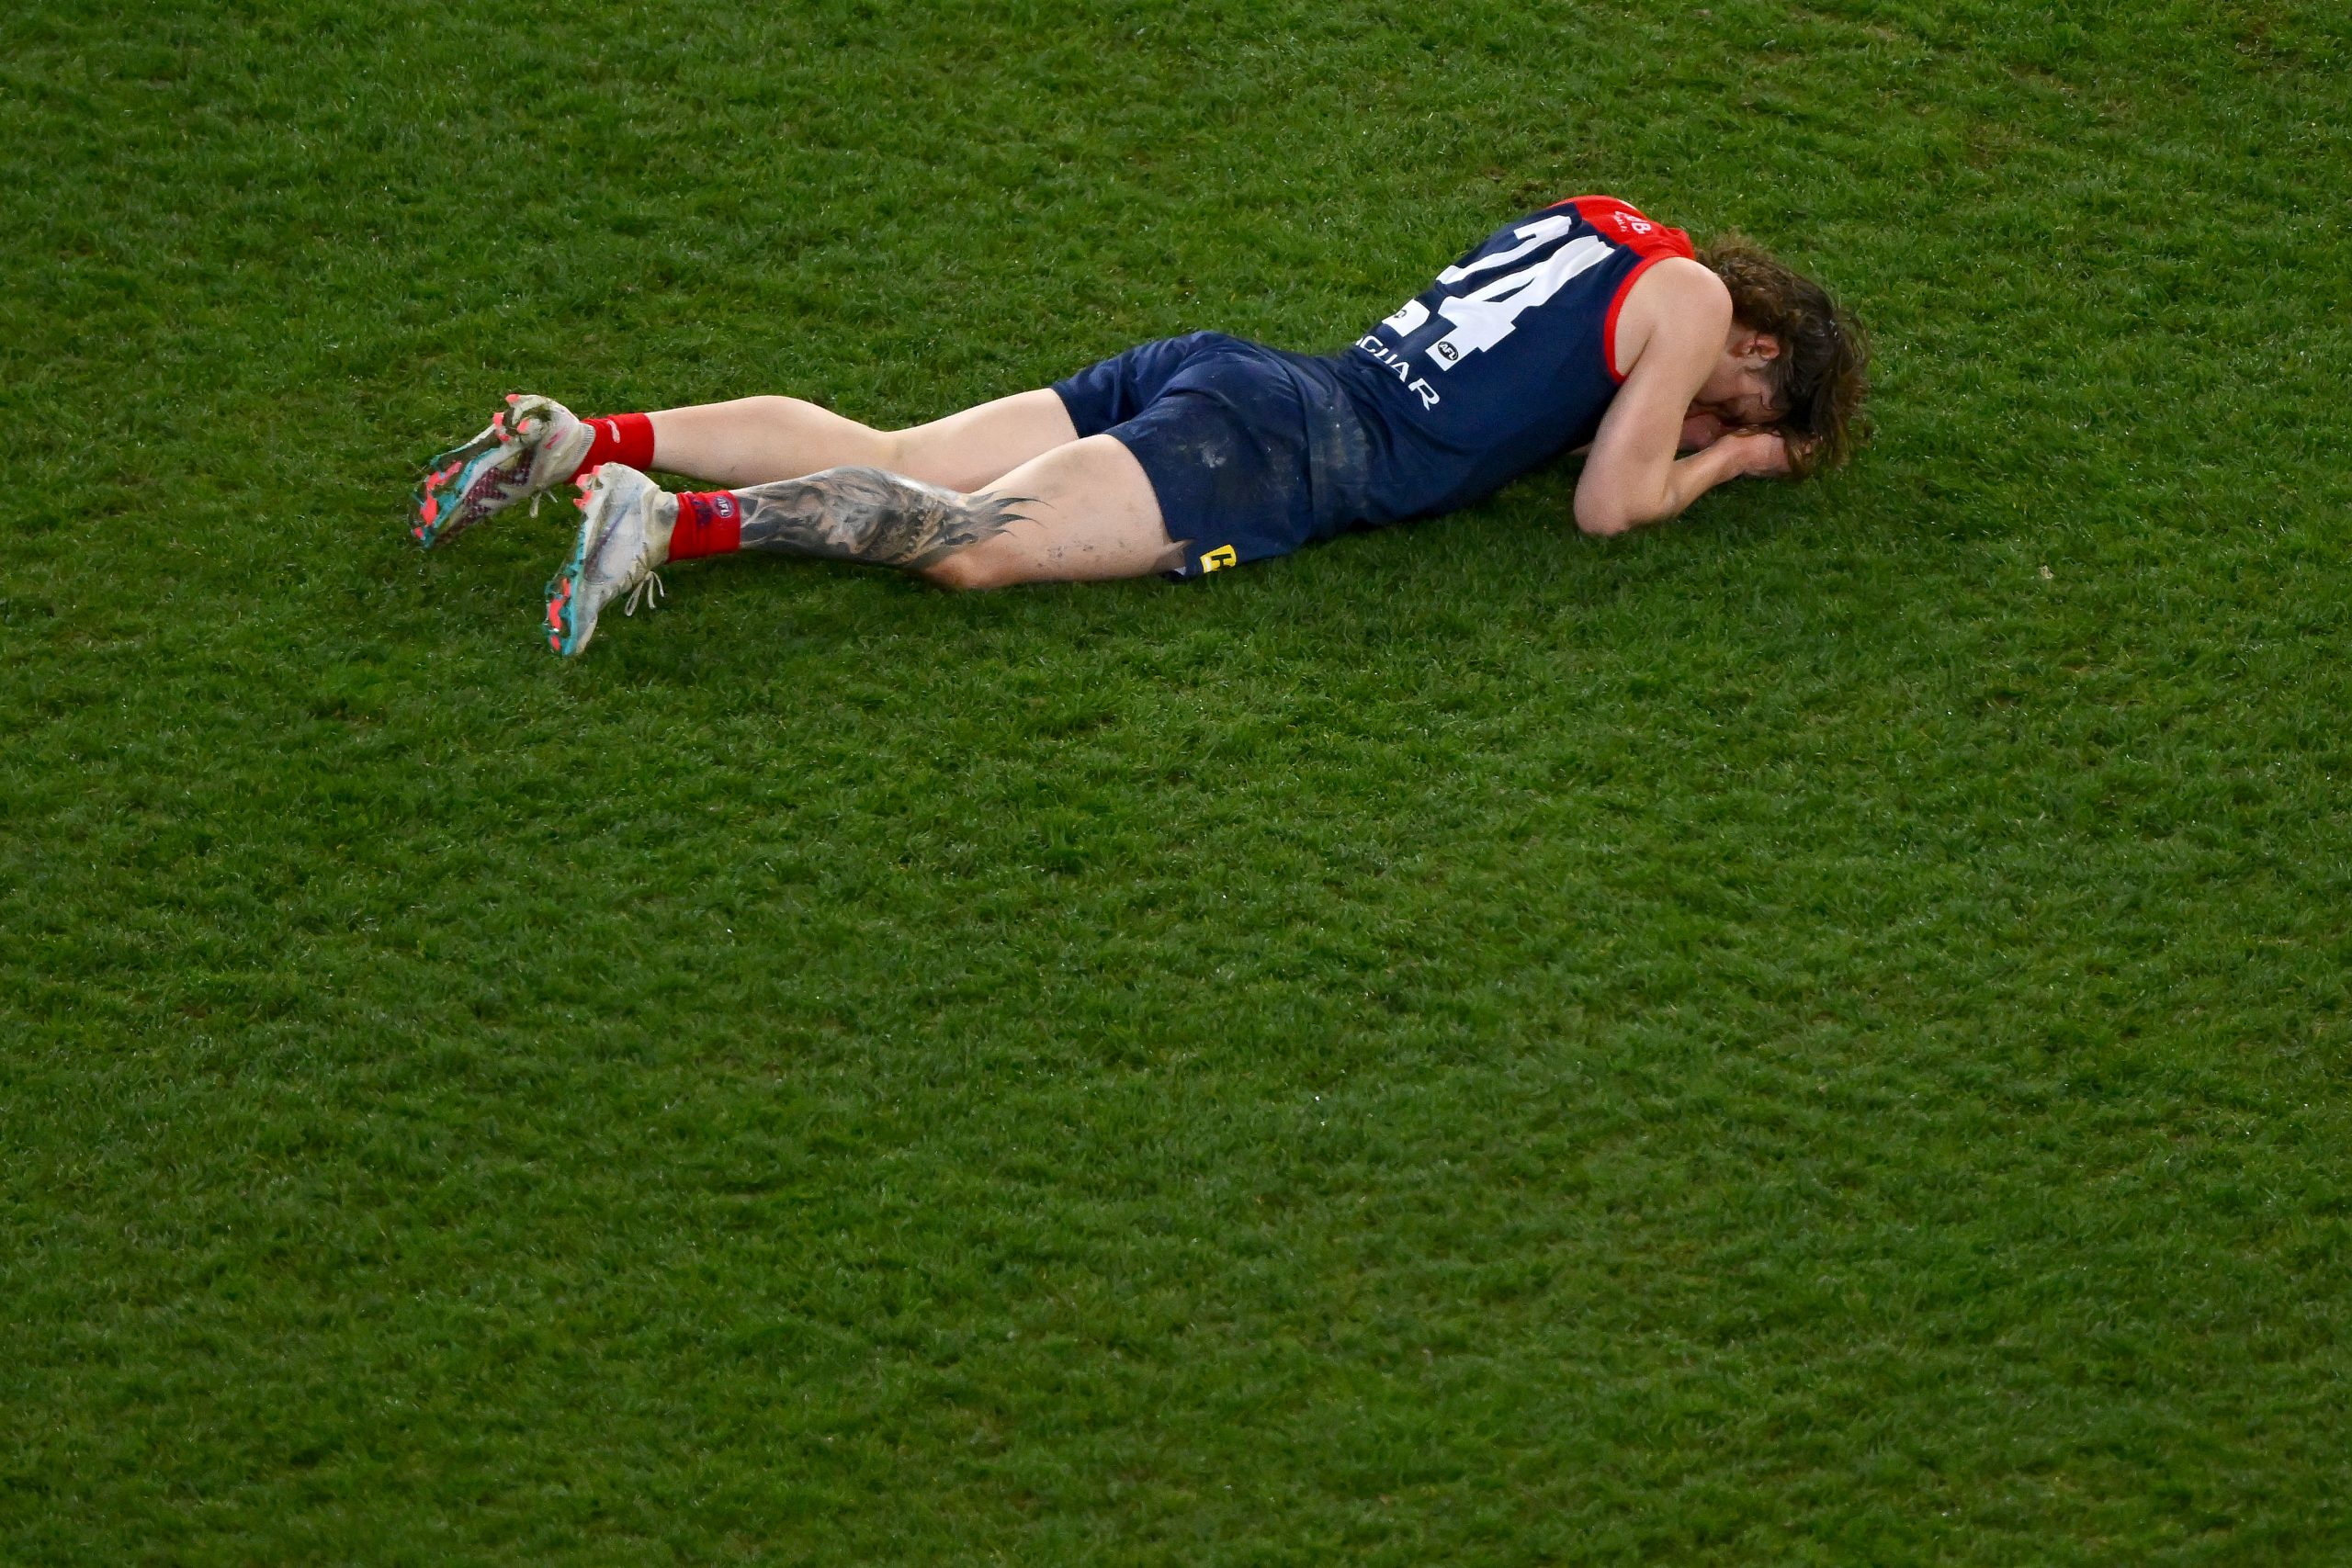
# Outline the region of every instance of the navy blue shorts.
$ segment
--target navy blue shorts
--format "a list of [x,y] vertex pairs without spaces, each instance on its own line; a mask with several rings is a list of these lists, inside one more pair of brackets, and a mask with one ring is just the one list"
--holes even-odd
[[1142,344],[1054,384],[1080,437],[1108,433],[1134,453],[1152,484],[1169,536],[1184,547],[1184,565],[1170,575],[1189,579],[1247,561],[1287,554],[1306,543],[1341,532],[1363,521],[1371,457],[1364,424],[1333,377],[1317,374],[1319,363],[1216,333],[1203,332]]

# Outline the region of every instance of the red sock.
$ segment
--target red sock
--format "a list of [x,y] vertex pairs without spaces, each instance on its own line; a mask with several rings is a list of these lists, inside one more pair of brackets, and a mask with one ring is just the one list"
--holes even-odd
[[654,452],[654,435],[649,416],[642,413],[625,413],[614,415],[596,416],[583,421],[594,432],[593,443],[573,477],[606,462],[616,462],[641,470],[651,468]]
[[741,509],[737,497],[729,491],[707,492],[678,492],[679,508],[668,558],[671,562],[736,551],[741,548]]

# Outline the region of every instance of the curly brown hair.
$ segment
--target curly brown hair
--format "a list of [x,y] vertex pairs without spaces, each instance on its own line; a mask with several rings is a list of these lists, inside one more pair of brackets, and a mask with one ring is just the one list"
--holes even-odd
[[1770,334],[1781,344],[1781,354],[1770,363],[1775,403],[1787,411],[1779,427],[1788,435],[1792,476],[1801,479],[1839,468],[1849,459],[1867,430],[1860,412],[1868,391],[1869,341],[1859,322],[1823,288],[1737,232],[1726,232],[1699,252],[1698,258],[1723,280],[1731,293],[1736,321],[1751,329]]

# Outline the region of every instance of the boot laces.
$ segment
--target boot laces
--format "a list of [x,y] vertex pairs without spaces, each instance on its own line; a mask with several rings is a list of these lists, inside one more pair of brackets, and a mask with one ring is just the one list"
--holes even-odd
[[650,606],[658,605],[666,596],[666,590],[658,572],[647,567],[632,585],[624,607],[624,615],[632,616],[641,601]]

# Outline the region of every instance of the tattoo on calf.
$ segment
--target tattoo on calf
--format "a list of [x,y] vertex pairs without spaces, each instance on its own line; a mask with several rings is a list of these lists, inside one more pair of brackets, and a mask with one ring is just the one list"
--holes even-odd
[[920,569],[995,535],[1027,514],[1017,510],[1033,501],[984,493],[968,496],[871,467],[842,467],[798,478],[734,491],[742,509],[741,542],[743,548]]

